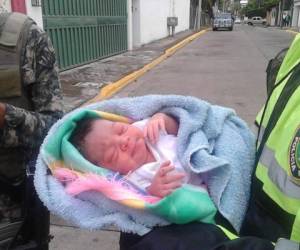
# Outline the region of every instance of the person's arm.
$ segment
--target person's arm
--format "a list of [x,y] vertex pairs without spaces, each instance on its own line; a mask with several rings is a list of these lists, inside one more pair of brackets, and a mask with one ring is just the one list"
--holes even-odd
[[178,132],[179,126],[178,122],[172,117],[166,114],[162,113],[155,113],[150,119],[146,125],[144,129],[144,136],[149,139],[151,143],[155,144],[158,141],[159,137],[159,133],[161,130],[167,132],[165,133],[171,134],[176,136]]
[[61,117],[63,113],[62,98],[61,90],[55,56],[54,49],[50,40],[46,33],[35,25],[33,25],[28,36],[29,38],[27,42],[22,62],[22,74],[25,92],[30,100],[34,111],[30,111],[7,104],[0,103],[0,138],[1,146],[8,147],[22,146],[39,147],[42,141],[50,127],[55,121]]

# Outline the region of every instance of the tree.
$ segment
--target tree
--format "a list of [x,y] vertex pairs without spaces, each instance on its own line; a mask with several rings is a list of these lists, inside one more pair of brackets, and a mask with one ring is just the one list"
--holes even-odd
[[244,12],[246,16],[250,17],[255,16],[260,16],[265,17],[266,15],[267,10],[271,8],[269,7],[276,6],[279,2],[281,0],[250,0],[247,5],[244,9],[243,12]]

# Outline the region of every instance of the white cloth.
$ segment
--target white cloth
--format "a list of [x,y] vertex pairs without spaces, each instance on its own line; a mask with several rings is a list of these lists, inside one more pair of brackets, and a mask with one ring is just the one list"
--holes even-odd
[[[194,173],[188,172],[184,169],[179,160],[176,153],[177,137],[173,135],[168,134],[164,131],[160,131],[160,136],[158,142],[154,145],[147,141],[146,142],[148,147],[151,151],[156,161],[154,162],[147,163],[143,165],[134,171],[129,173],[125,178],[138,187],[144,190],[151,184],[153,178],[163,162],[168,161],[175,167],[174,171],[181,172],[185,173],[186,177],[184,178],[183,183],[188,183],[203,186],[203,182],[200,177],[200,176]],[[139,121],[132,124],[142,130],[146,125],[149,119],[146,119]]]

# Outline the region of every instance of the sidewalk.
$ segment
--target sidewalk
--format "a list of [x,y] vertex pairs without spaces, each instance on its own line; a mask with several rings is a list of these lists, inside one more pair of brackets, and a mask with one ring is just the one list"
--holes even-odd
[[[165,53],[165,50],[171,47],[195,33],[189,30],[177,34],[173,37],[168,37],[143,46],[135,50],[94,62],[80,67],[65,71],[60,73],[60,77],[63,90],[65,108],[67,112],[83,104],[97,96],[102,88],[111,84],[148,64]],[[119,232],[114,232],[112,227],[109,232],[104,230],[92,232],[86,230],[82,230],[75,227],[55,216],[51,216],[51,224],[50,231],[54,238],[50,243],[50,250],[59,250],[63,249],[68,250],[94,249],[109,250],[117,250],[118,246]]]
[[157,58],[164,53],[166,49],[172,46],[187,37],[195,33],[189,29],[188,31],[184,31],[177,34],[173,37],[168,37],[143,46],[135,50],[126,52],[122,54],[98,61],[76,68],[62,72],[60,75],[64,96],[64,103],[67,112],[81,105],[94,97],[99,93],[100,89],[143,67],[145,65]]
[[299,31],[299,27],[295,27],[285,26],[282,27],[278,26],[270,26],[281,30],[283,30],[289,32],[295,33],[299,33],[300,29]]

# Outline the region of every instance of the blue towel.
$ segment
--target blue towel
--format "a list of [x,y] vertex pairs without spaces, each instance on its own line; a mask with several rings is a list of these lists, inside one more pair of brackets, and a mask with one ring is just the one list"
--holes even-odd
[[[84,109],[99,110],[126,116],[134,120],[138,120],[149,117],[158,112],[162,112],[172,115],[179,121],[178,142],[177,152],[180,157],[182,164],[187,170],[201,174],[207,185],[210,196],[221,214],[230,222],[235,229],[239,231],[246,211],[250,193],[250,183],[254,162],[255,148],[254,137],[244,121],[239,118],[232,109],[214,105],[196,98],[176,95],[151,95],[132,98],[113,99],[90,105]],[[169,224],[165,220],[157,216],[141,211],[128,208],[109,200],[99,193],[90,191],[82,194],[77,197],[72,197],[65,193],[64,188],[55,178],[47,174],[47,167],[40,154],[38,158],[34,180],[38,194],[50,211],[81,227],[91,229],[99,229],[109,224],[117,226],[121,231],[137,233],[141,235],[145,234],[155,226]],[[44,143],[70,115],[83,109],[77,109],[56,123],[49,132]]]

